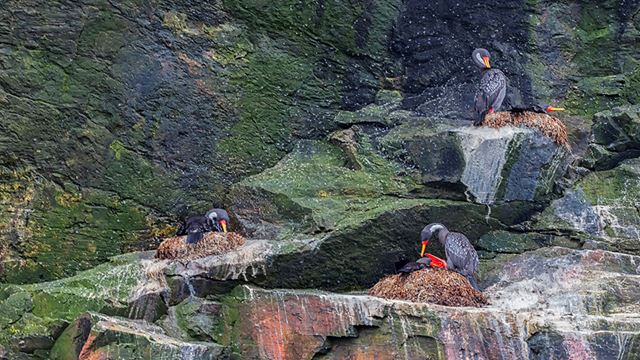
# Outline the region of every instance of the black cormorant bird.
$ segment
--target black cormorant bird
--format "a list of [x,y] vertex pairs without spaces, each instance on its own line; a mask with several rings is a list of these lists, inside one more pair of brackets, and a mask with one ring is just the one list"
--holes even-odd
[[473,51],[472,56],[474,63],[483,69],[483,74],[475,95],[475,112],[476,118],[473,125],[480,125],[484,119],[486,114],[498,111],[506,95],[507,79],[503,72],[498,69],[492,69],[490,63],[490,53],[485,49],[480,48]]
[[230,221],[230,218],[226,210],[218,208],[215,208],[208,211],[205,216],[209,219],[211,228],[212,229],[208,231],[227,232],[227,227]]
[[187,219],[185,224],[180,226],[177,231],[176,236],[182,236],[187,235],[187,239],[186,242],[190,244],[194,244],[198,242],[202,239],[204,233],[213,231],[218,232],[227,232],[227,227],[230,220],[228,213],[223,209],[215,208],[210,210],[203,216],[202,215],[192,216]]
[[447,228],[443,225],[438,223],[433,223],[424,227],[421,233],[421,241],[428,241],[432,235],[437,234],[439,240],[444,247],[446,256],[447,265],[447,269],[457,272],[466,277],[474,289],[479,290],[474,275],[477,271],[479,262],[477,253],[466,236],[460,233],[454,232],[449,232]]
[[400,269],[399,268],[398,273],[404,274],[408,274],[415,271],[423,269],[428,268],[431,266],[431,259],[427,258],[421,258],[414,262],[410,262],[406,264]]
[[186,243],[190,244],[194,244],[198,242],[203,238],[203,234],[211,230],[210,220],[206,216],[199,215],[188,218],[184,227],[184,228],[178,230],[177,236],[187,235]]

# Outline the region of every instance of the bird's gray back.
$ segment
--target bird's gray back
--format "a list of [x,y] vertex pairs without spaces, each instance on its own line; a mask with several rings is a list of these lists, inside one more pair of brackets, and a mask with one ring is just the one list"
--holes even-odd
[[474,274],[478,269],[478,257],[477,253],[466,236],[460,233],[452,232],[447,236],[445,248],[445,253],[447,258],[447,262],[453,265],[454,269],[466,275]]
[[498,69],[492,69],[484,71],[484,72],[477,90],[476,97],[476,112],[482,112],[492,108],[495,112],[499,109],[505,97],[506,93],[507,80],[506,77],[502,71]]

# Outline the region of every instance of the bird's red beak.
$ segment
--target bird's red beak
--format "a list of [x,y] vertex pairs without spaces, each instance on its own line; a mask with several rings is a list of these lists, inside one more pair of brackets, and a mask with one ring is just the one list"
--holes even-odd
[[426,249],[427,243],[428,245],[428,240],[426,240],[422,241],[421,257],[423,257]]
[[227,233],[227,224],[226,220],[220,220],[220,224],[222,228],[224,233]]
[[491,68],[489,60],[489,57],[488,56],[484,56],[482,59],[484,64],[487,69]]
[[548,106],[546,109],[546,111],[547,113],[555,111],[563,111],[566,109],[564,108]]

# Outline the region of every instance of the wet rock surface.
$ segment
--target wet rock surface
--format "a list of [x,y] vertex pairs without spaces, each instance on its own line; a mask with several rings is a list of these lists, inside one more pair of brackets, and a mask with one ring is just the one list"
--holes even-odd
[[589,149],[590,153],[585,161],[586,165],[599,170],[604,170],[609,169],[625,159],[632,158],[640,156],[640,107],[636,106],[629,106],[615,108],[611,110],[598,113],[594,118],[594,123],[592,128],[594,140]]
[[68,358],[89,359],[176,359],[190,360],[221,359],[227,358],[223,348],[212,343],[194,342],[184,342],[170,337],[165,334],[162,328],[146,323],[92,313],[83,315],[65,331],[52,351],[52,359],[64,359]]
[[640,159],[631,159],[624,161],[614,169],[589,174],[575,184],[574,188],[568,191],[565,196],[555,201],[538,218],[534,226],[537,230],[563,232],[588,239],[591,246],[608,248],[627,253],[638,254],[638,240],[640,236],[640,217],[638,209],[640,189]]
[[[293,6],[287,1],[155,2],[121,1],[52,2],[6,0],[0,7],[0,280],[0,291],[0,358],[18,359],[71,358],[176,358],[341,359],[345,358],[434,359],[588,359],[633,358],[640,352],[637,281],[639,262],[638,171],[638,42],[637,1],[493,2],[446,1],[306,2]],[[479,310],[378,299],[359,293],[417,256],[421,226],[435,220],[467,235],[481,254],[480,284],[492,305]],[[565,106],[571,154],[537,132],[526,129],[480,129],[470,127],[469,110],[479,74],[467,57],[476,45],[492,51],[492,63],[510,78],[506,106],[552,103]],[[138,249],[150,249],[175,232],[174,219],[210,208],[212,202],[234,210],[234,226],[249,240],[229,253],[186,261],[154,261],[152,251],[112,256]],[[429,251],[444,258],[440,244],[432,242]]]

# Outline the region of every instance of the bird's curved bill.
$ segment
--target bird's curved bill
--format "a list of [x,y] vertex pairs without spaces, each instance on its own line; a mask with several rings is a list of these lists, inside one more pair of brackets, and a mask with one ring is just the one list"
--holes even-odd
[[227,224],[225,220],[221,220],[220,223],[224,233],[227,233]]
[[422,241],[421,257],[423,257],[425,252],[428,241]]
[[491,68],[489,60],[489,57],[486,57],[486,56],[482,58],[483,60],[483,62],[486,68]]
[[564,108],[548,106],[546,110],[547,110],[547,112],[559,111],[563,111],[566,109]]

